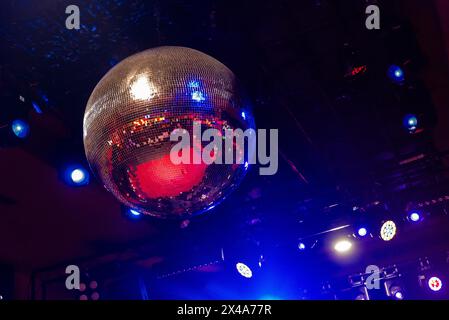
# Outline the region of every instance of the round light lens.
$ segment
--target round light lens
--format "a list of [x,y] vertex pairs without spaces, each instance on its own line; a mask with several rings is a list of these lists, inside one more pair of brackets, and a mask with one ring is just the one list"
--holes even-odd
[[395,237],[397,229],[396,224],[392,221],[391,220],[384,222],[382,225],[380,233],[381,238],[385,241],[389,241],[393,239]]

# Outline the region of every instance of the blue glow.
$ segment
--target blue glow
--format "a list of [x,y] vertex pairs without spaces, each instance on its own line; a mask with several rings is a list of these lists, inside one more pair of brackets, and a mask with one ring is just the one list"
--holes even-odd
[[298,244],[298,249],[302,251],[306,249],[306,248],[305,244],[301,242],[301,243]]
[[258,300],[282,300],[278,297],[273,295],[268,294],[263,296]]
[[129,209],[129,213],[134,216],[139,216],[142,214],[138,211],[133,209]]
[[205,100],[205,97],[201,91],[195,91],[193,92],[192,92],[191,96],[192,100],[199,102],[201,102]]
[[248,169],[249,164],[247,163],[249,162],[245,162],[244,166],[246,170],[247,169]]
[[189,82],[188,85],[189,88],[193,88],[195,89],[200,87],[200,85],[199,81],[193,80]]
[[28,136],[29,132],[30,131],[29,126],[25,121],[21,120],[14,120],[12,123],[11,128],[14,134],[19,138],[25,138]]
[[366,228],[362,227],[358,229],[358,234],[361,238],[362,237],[366,236],[368,232]]
[[116,65],[119,61],[116,57],[112,57],[109,61],[109,65],[112,67]]
[[402,292],[400,291],[399,291],[395,293],[394,296],[397,300],[402,300],[404,297]]
[[73,169],[70,174],[70,178],[73,183],[77,185],[83,185],[88,183],[89,175],[89,173],[85,170],[82,168],[75,168],[77,169]]
[[399,83],[404,81],[405,77],[404,72],[401,67],[400,67],[396,65],[391,65],[388,69],[388,74],[389,78],[395,82],[397,82]]
[[89,183],[89,179],[90,177],[89,172],[82,167],[80,166],[76,166],[78,167],[70,167],[70,168],[66,170],[66,180],[69,184],[77,186],[80,186],[85,185]]
[[39,91],[39,93],[43,101],[47,103],[49,102],[49,100],[46,94],[41,91]]
[[413,222],[418,222],[420,219],[420,214],[416,212],[412,212],[409,216],[410,220]]
[[244,111],[243,112],[242,110],[241,115],[244,120],[246,120],[246,115]]
[[418,125],[418,120],[417,116],[412,114],[409,114],[405,116],[403,120],[404,125],[409,131],[413,131],[417,129]]
[[41,114],[43,113],[42,110],[37,103],[33,101],[32,104],[33,107],[36,112],[36,113]]

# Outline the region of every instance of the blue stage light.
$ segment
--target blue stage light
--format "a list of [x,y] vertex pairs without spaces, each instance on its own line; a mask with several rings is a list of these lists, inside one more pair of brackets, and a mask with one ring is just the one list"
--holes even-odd
[[36,113],[41,114],[43,113],[42,110],[37,103],[33,101],[32,104],[33,107]]
[[400,66],[396,65],[391,65],[388,69],[388,75],[390,79],[394,82],[399,83],[403,82],[405,78],[405,75],[403,70]]
[[129,213],[133,216],[139,216],[142,214],[138,211],[133,209],[129,209]]
[[403,122],[404,126],[408,131],[412,132],[416,130],[418,126],[418,119],[415,115],[411,114],[409,114],[404,117]]
[[302,251],[306,249],[306,245],[302,242],[301,241],[298,245],[298,249]]
[[418,222],[421,218],[420,214],[419,213],[414,211],[415,212],[411,212],[409,215],[409,220],[413,222]]
[[252,275],[252,271],[246,264],[239,262],[236,264],[236,268],[240,275],[246,278],[251,278],[253,274]]
[[367,229],[364,227],[360,227],[362,228],[359,228],[357,232],[360,237],[365,237],[368,233]]
[[67,172],[68,182],[73,185],[85,185],[89,183],[89,172],[83,168],[81,167],[71,167],[71,168],[67,170]]
[[390,289],[391,294],[394,299],[399,300],[403,300],[404,298],[403,290],[398,286],[392,286]]
[[242,118],[245,120],[246,120],[246,114],[243,110],[241,113]]
[[17,119],[19,120],[14,120],[11,125],[11,128],[14,134],[19,138],[25,138],[28,136],[29,132],[30,131],[29,126],[25,121],[21,120]]

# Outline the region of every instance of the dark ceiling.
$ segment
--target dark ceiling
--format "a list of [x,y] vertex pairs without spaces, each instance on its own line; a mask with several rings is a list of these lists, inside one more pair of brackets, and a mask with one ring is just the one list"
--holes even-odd
[[[0,151],[0,260],[25,272],[78,258],[123,250],[137,243],[151,244],[148,254],[161,256],[208,242],[218,244],[235,232],[246,238],[262,234],[274,244],[279,245],[353,221],[348,213],[353,206],[366,207],[378,200],[400,213],[412,201],[424,201],[448,192],[447,175],[449,140],[449,24],[449,7],[445,1],[364,1],[360,0],[244,1],[141,1],[135,0],[77,1],[81,11],[81,30],[68,30],[64,27],[66,6],[72,1],[46,1],[2,0],[0,15],[0,86],[2,99],[0,119],[1,140]],[[130,221],[121,215],[119,204],[95,181],[85,188],[73,188],[60,181],[59,172],[68,161],[85,161],[82,143],[82,119],[87,100],[97,82],[114,64],[134,53],[160,45],[175,45],[191,47],[212,55],[232,69],[247,88],[253,102],[257,126],[261,128],[279,128],[280,170],[276,176],[260,177],[253,170],[234,194],[220,206],[206,216],[195,219],[187,229],[179,229],[179,221]],[[10,121],[19,117],[29,119],[32,134],[25,142],[14,140],[8,130]],[[371,31],[364,27],[366,2],[377,2],[381,9],[381,30]],[[388,65],[401,64],[408,75],[406,85],[393,85],[386,76]],[[411,136],[402,126],[402,117],[408,113],[419,114],[423,129]],[[348,77],[354,67],[366,66],[366,73]],[[400,165],[401,161],[423,154],[421,160]],[[30,102],[38,103],[44,113],[36,114]]]

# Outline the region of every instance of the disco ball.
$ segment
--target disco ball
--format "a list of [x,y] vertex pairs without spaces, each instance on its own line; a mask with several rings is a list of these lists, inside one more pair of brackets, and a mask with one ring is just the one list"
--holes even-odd
[[[89,98],[84,115],[83,134],[86,157],[94,173],[104,185],[120,202],[145,214],[162,218],[188,217],[209,210],[222,200],[240,183],[248,167],[248,162],[237,164],[200,163],[174,164],[170,159],[170,150],[178,142],[170,141],[170,133],[175,129],[185,130],[193,137],[193,121],[201,122],[201,131],[212,127],[222,132],[226,129],[243,129],[254,128],[254,120],[247,100],[232,71],[215,59],[196,50],[182,47],[158,47],[133,55],[122,61],[109,71],[99,82]],[[194,154],[210,142],[200,142],[200,148],[190,148]]]

